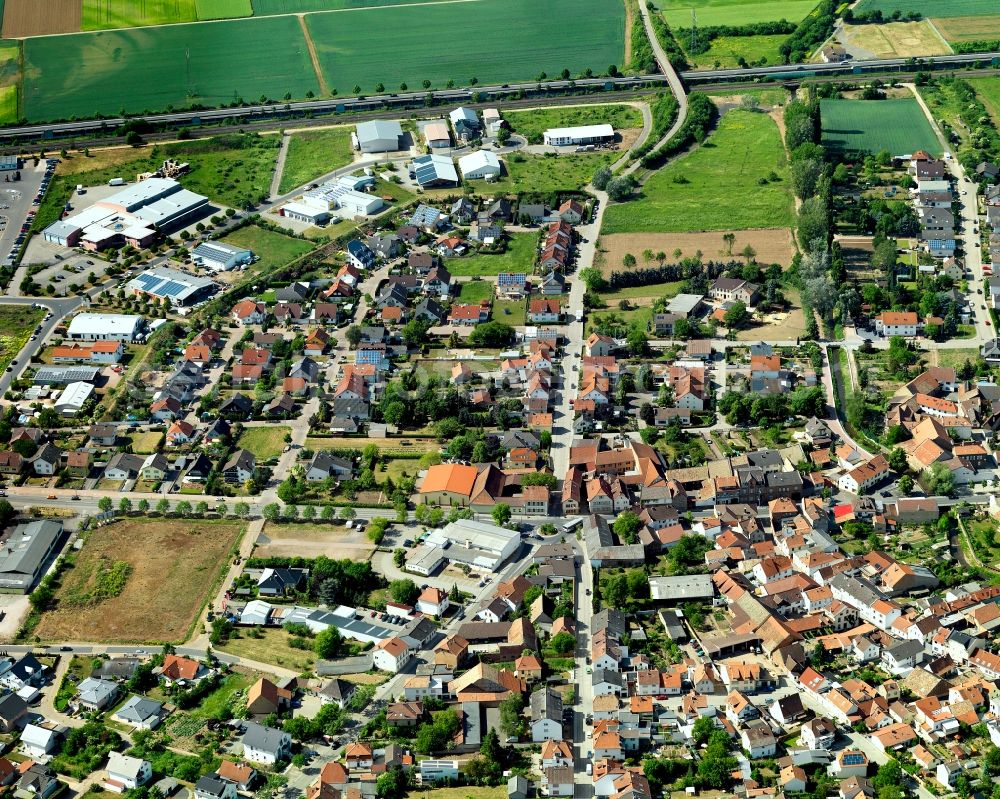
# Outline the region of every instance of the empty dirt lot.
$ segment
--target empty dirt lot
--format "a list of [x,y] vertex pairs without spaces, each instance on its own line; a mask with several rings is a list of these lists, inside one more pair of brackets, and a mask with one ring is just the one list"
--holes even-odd
[[[195,520],[144,520],[135,519],[115,523],[93,531],[75,558],[75,564],[66,570],[56,593],[56,607],[44,614],[35,632],[44,640],[104,642],[178,642],[185,638],[192,622],[212,589],[244,527],[242,522],[218,522]],[[93,592],[100,568],[124,560],[132,568],[121,592],[116,596],[82,606],[59,606],[59,598],[78,597]]]
[[81,0],[7,0],[3,6],[3,15],[2,34],[3,38],[18,38],[79,31],[81,26],[82,6]]
[[349,530],[339,524],[268,524],[258,538],[253,557],[295,557],[313,558],[323,555],[333,559],[349,559],[355,561],[367,561],[375,548],[364,532]]
[[602,255],[601,268],[606,276],[615,271],[625,271],[622,262],[625,254],[632,254],[637,262],[635,269],[656,265],[656,261],[646,264],[642,253],[648,249],[654,253],[663,252],[666,256],[666,263],[676,263],[675,250],[680,249],[682,258],[693,257],[700,250],[704,260],[741,260],[739,253],[748,243],[755,249],[757,262],[763,265],[778,263],[784,267],[788,266],[795,251],[791,230],[785,228],[732,231],[736,237],[731,256],[727,255],[727,246],[722,237],[725,231],[694,233],[625,233],[600,236],[599,249]]

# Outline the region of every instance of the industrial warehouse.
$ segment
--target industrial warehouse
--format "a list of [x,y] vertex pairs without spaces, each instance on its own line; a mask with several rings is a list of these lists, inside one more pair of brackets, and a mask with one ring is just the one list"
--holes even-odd
[[381,211],[385,204],[380,197],[366,193],[364,189],[374,184],[374,178],[367,176],[343,176],[337,180],[325,183],[304,193],[299,201],[290,202],[283,207],[281,212],[284,217],[311,224],[321,224],[331,220],[331,211],[338,210],[347,218],[372,215]]
[[209,279],[190,275],[179,270],[167,267],[156,267],[139,275],[127,283],[126,290],[138,296],[146,295],[161,301],[169,301],[173,306],[189,307],[203,301],[212,295],[216,289],[215,284]]
[[158,232],[168,232],[207,215],[210,211],[207,198],[184,189],[176,180],[150,178],[127,188],[66,219],[52,223],[43,232],[45,241],[68,247],[80,246],[89,251],[97,251],[126,244],[139,248],[146,248],[155,241]]
[[431,575],[446,561],[494,571],[517,551],[520,544],[520,534],[516,531],[490,524],[468,519],[459,519],[438,530],[434,530],[425,538],[422,546],[415,549],[405,565],[408,570],[423,575]]

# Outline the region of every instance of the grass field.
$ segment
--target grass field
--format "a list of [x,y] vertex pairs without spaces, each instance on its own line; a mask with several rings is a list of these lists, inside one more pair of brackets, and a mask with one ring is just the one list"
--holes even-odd
[[796,250],[790,228],[783,228],[734,231],[735,239],[731,256],[722,235],[726,231],[717,231],[701,233],[633,233],[609,235],[601,235],[598,243],[599,253],[598,265],[606,275],[614,271],[624,271],[623,262],[625,254],[631,254],[643,268],[647,265],[642,255],[647,249],[655,253],[664,253],[668,262],[679,260],[674,254],[679,249],[681,253],[680,258],[695,257],[699,251],[705,259],[724,260],[734,257],[749,244],[757,253],[757,261],[762,264],[777,263],[788,266]]
[[493,304],[492,311],[492,319],[516,327],[525,325],[526,321],[526,312],[527,308],[525,300],[498,300]]
[[877,101],[849,100],[821,100],[821,108],[823,145],[834,153],[878,152],[886,149],[895,154],[906,154],[922,149],[940,156],[941,146],[915,98]]
[[266,460],[280,455],[285,445],[284,436],[290,432],[290,428],[286,426],[265,426],[261,427],[250,427],[246,429],[237,442],[237,446],[249,450],[260,460]]
[[430,2],[434,0],[252,0],[254,15],[262,16],[278,14],[344,10],[402,4],[418,4],[426,2]]
[[0,88],[0,124],[9,124],[18,121],[18,94],[16,86],[5,86]]
[[551,128],[610,123],[616,130],[642,127],[642,115],[639,109],[623,104],[612,104],[562,108],[555,108],[521,111],[506,111],[503,116],[514,131],[527,138],[530,143],[542,143],[544,131]]
[[508,193],[520,193],[524,192],[543,193],[579,189],[586,185],[601,166],[608,165],[619,157],[618,152],[599,151],[594,153],[543,156],[515,153],[502,160],[506,170],[504,176],[493,184]]
[[196,0],[82,0],[82,19],[81,28],[86,31],[128,27],[145,26],[195,21],[197,17]]
[[690,29],[692,21],[692,8],[696,9],[698,26],[728,25],[741,25],[785,19],[791,22],[798,22],[811,13],[818,3],[813,0],[761,0],[757,2],[745,2],[745,0],[701,0],[696,5],[689,0],[660,0],[656,4],[662,11],[664,17],[670,26],[679,30]]
[[27,305],[0,304],[0,362],[0,371],[6,368],[12,359],[17,355],[27,342],[34,329],[42,319],[45,312],[40,309],[34,309]]
[[948,41],[952,43],[995,39],[1000,37],[1000,12],[991,15],[938,18],[934,18],[930,21],[942,36]]
[[687,56],[696,67],[711,68],[736,68],[739,64],[739,59],[743,58],[747,63],[756,63],[765,58],[767,64],[782,64],[779,46],[789,38],[785,35],[759,35],[734,37],[724,36],[713,39],[708,50],[700,54]]
[[844,26],[843,43],[853,49],[858,48],[867,51],[877,58],[906,57],[921,55],[935,55],[950,54],[951,50],[927,19],[916,22],[897,22],[878,25],[864,25]]
[[229,19],[252,16],[253,12],[251,0],[196,0],[197,18],[203,21],[209,20]]
[[532,233],[515,233],[510,236],[506,252],[502,254],[493,254],[473,255],[446,259],[445,265],[453,276],[493,276],[505,272],[532,272],[536,250],[537,236]]
[[308,650],[294,648],[289,644],[293,637],[283,629],[270,629],[260,630],[261,638],[253,638],[248,635],[249,630],[243,629],[238,631],[239,637],[233,637],[219,649],[235,656],[263,663],[271,664],[301,672],[312,671],[316,660],[315,654]]
[[[621,66],[624,58],[624,4],[605,0],[548,0],[541,14],[536,0],[483,0],[473,3],[401,6],[362,10],[347,15],[333,13],[308,15],[306,19],[328,85],[342,93],[351,92],[355,84],[368,93],[380,82],[392,92],[405,81],[415,88],[424,79],[439,87],[451,79],[462,86],[475,76],[481,84],[534,78],[542,71],[554,76],[565,68],[575,75],[589,68],[602,75],[610,64]],[[457,47],[440,33],[444,30],[461,30],[463,39],[475,46]],[[524,21],[511,37],[511,22]]]
[[129,436],[129,440],[131,445],[131,451],[136,454],[150,454],[156,451],[165,436],[162,432],[151,431],[149,432],[140,432],[134,433]]
[[[699,148],[667,165],[647,181],[639,198],[629,202],[611,205],[606,209],[602,234],[638,232],[731,230],[791,226],[794,215],[785,151],[777,125],[767,114],[734,110],[723,116],[716,131]],[[780,179],[759,185],[773,171]]]
[[283,266],[300,256],[312,250],[314,245],[309,242],[250,225],[232,233],[222,239],[226,243],[251,249],[260,257],[260,261],[254,266],[260,270],[264,271]]
[[[35,633],[45,640],[63,640],[161,642],[182,640],[212,589],[243,528],[243,523],[187,520],[135,520],[121,521],[89,533],[83,547],[75,556],[75,565],[66,571],[56,592],[56,608],[43,614]],[[95,578],[101,565],[114,561],[125,561],[133,568],[122,591],[116,596],[86,607],[63,608],[58,603],[61,597],[82,594]]]
[[493,283],[486,281],[470,281],[461,284],[461,289],[458,300],[463,303],[478,303],[492,298],[494,291],[494,287]]
[[896,11],[903,13],[917,13],[925,17],[936,17],[940,16],[955,17],[988,15],[997,13],[997,6],[995,0],[862,0],[854,9],[857,14],[880,11],[887,16]]
[[[297,98],[320,88],[296,17],[271,17],[267,18],[33,38],[25,42],[23,111],[29,120],[90,116],[101,113],[138,112],[185,106],[194,102],[217,106],[243,98],[254,102],[262,96],[279,99],[288,93]],[[268,53],[263,62],[260,53]]]
[[986,107],[995,125],[1000,125],[1000,78],[975,78],[968,81],[973,87],[976,94]]
[[307,183],[322,175],[351,163],[353,156],[351,145],[351,127],[340,127],[332,129],[294,133],[290,136],[283,173],[280,181],[279,190],[282,194]]
[[[0,124],[7,124],[16,122],[19,118],[19,88],[21,69],[20,59],[21,51],[19,42],[0,42]],[[2,13],[2,6],[0,6],[0,13]]]

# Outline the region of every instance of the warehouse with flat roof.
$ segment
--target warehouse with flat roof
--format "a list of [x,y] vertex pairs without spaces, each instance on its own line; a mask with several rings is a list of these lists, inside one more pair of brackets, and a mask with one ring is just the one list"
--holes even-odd
[[[468,519],[460,519],[430,533],[424,540],[425,547],[432,547],[440,550],[440,555],[445,559],[478,568],[494,570],[514,554],[520,546],[522,535],[517,531],[491,524]],[[413,564],[421,563],[427,566],[433,559],[433,555],[420,551]]]
[[445,155],[428,154],[416,157],[411,164],[410,175],[421,188],[457,186],[460,181],[452,158]]
[[35,385],[44,386],[62,386],[77,382],[84,382],[95,383],[100,371],[98,367],[82,366],[40,366],[31,380]]
[[81,313],[74,317],[69,326],[67,337],[72,340],[114,340],[126,342],[135,342],[142,331],[143,317],[136,315],[89,313]]
[[492,152],[485,150],[479,150],[458,159],[458,166],[464,179],[495,179],[501,176],[501,164],[499,158]]
[[185,307],[194,305],[205,300],[215,292],[216,286],[211,280],[191,275],[176,269],[165,267],[155,267],[137,276],[127,283],[126,289],[133,294],[150,296],[162,300],[169,300],[171,305]]
[[581,145],[613,142],[615,134],[612,125],[608,124],[593,125],[563,128],[547,129],[543,134],[544,144],[554,146]]
[[213,271],[226,271],[241,265],[249,264],[253,258],[253,250],[238,247],[217,241],[209,241],[198,245],[191,253],[193,262]]
[[0,547],[0,593],[28,594],[43,572],[46,565],[55,552],[56,546],[62,535],[63,527],[61,522],[48,520],[37,520],[17,526]]

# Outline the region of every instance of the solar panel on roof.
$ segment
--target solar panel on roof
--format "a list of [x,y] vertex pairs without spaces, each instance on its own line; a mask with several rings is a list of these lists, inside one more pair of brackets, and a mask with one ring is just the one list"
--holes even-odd
[[864,755],[860,753],[848,753],[843,758],[843,765],[862,765],[865,761]]
[[142,284],[144,289],[148,291],[150,287],[160,282],[161,278],[147,274],[142,274],[134,278]]
[[175,296],[186,289],[186,286],[178,282],[172,280],[167,282],[160,288],[158,293],[169,296]]

